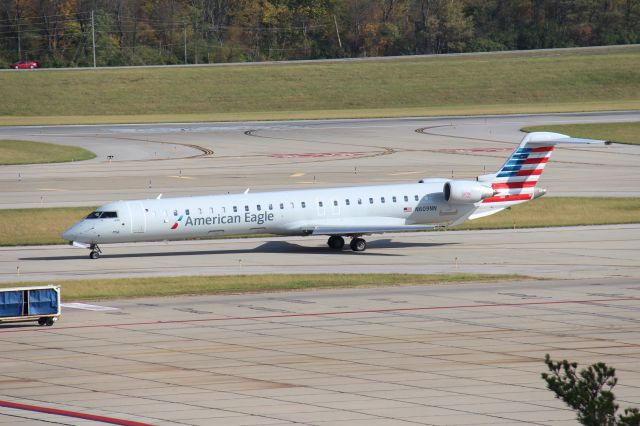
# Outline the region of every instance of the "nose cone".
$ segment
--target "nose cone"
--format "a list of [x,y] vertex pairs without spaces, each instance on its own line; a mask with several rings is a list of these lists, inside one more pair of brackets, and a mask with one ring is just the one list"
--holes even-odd
[[87,227],[83,220],[72,226],[63,232],[62,238],[70,242],[77,241],[83,242],[83,234]]
[[74,225],[66,230],[62,233],[62,238],[65,240],[69,241],[73,241],[75,240],[77,235],[76,230],[76,226],[78,225]]

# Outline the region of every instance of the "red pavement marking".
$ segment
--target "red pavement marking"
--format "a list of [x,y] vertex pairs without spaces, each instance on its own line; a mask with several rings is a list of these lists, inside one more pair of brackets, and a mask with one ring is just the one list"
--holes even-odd
[[279,158],[314,158],[337,157],[350,157],[371,154],[370,152],[325,152],[323,153],[296,153],[274,154],[270,155],[270,157]]
[[222,321],[252,320],[324,316],[347,315],[374,313],[384,313],[460,309],[465,309],[513,307],[540,305],[579,304],[587,304],[626,301],[640,301],[640,298],[632,297],[620,297],[618,298],[573,300],[550,301],[536,301],[509,303],[460,305],[426,307],[377,309],[342,311],[334,311],[311,313],[302,313],[280,314],[234,317],[220,317],[193,319],[139,322],[125,323],[84,325],[60,327],[34,328],[27,328],[12,330],[6,330],[0,331],[0,334],[5,333],[34,332],[54,332],[58,330],[93,328],[120,327],[149,325],[191,323]]
[[10,402],[0,400],[0,406],[16,409],[30,411],[39,412],[49,414],[78,418],[99,422],[119,425],[128,426],[152,426],[151,424],[102,416],[64,410],[31,405]]

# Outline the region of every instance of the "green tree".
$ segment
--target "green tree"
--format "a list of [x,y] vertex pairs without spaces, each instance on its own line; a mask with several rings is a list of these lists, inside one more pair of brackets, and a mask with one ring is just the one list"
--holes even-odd
[[640,426],[640,412],[637,408],[627,409],[616,418],[616,412],[620,406],[615,403],[615,397],[612,391],[616,384],[615,369],[603,363],[596,363],[576,373],[577,363],[571,363],[566,360],[559,362],[553,362],[548,354],[545,354],[545,361],[550,373],[542,373],[542,378],[546,381],[548,389],[552,390],[558,398],[564,401],[568,406],[577,411],[577,420],[582,424],[588,426],[614,426],[618,425],[631,426]]

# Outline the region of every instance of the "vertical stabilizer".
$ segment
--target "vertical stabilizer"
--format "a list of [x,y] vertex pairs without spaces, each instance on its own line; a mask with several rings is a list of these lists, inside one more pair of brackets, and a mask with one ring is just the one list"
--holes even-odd
[[496,173],[478,176],[477,181],[488,183],[498,192],[495,196],[488,198],[477,204],[479,207],[492,206],[492,211],[482,210],[471,216],[472,219],[492,214],[512,205],[528,201],[542,195],[547,191],[536,187],[537,183],[557,144],[598,144],[602,145],[610,143],[605,141],[576,138],[557,133],[547,132],[535,132],[525,135],[518,147]]

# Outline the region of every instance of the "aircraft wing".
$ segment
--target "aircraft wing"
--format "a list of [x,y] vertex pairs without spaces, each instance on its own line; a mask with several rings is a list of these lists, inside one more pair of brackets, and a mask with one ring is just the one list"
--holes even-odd
[[437,227],[433,225],[405,225],[396,227],[384,226],[317,226],[310,228],[304,228],[305,231],[315,235],[348,235],[355,234],[359,235],[391,232],[432,230]]
[[364,218],[343,218],[327,219],[311,222],[297,223],[291,227],[306,234],[323,235],[346,235],[357,234],[359,235],[389,232],[433,230],[437,226],[433,225],[406,225],[404,219],[387,217],[368,217]]

